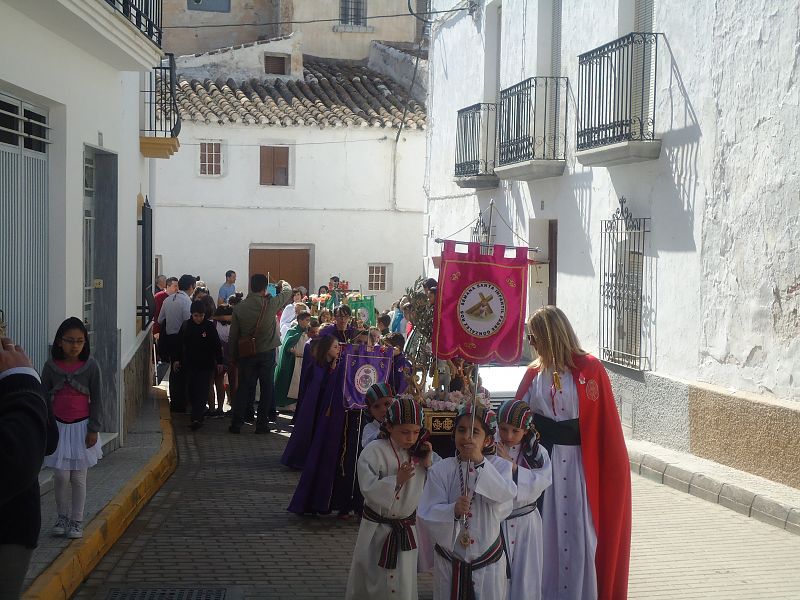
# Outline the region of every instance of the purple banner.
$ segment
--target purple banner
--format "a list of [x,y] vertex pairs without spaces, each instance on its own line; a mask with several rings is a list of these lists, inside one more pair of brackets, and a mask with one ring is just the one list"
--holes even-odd
[[340,350],[345,369],[343,387],[343,393],[344,405],[346,409],[362,409],[366,408],[365,394],[373,384],[381,382],[386,383],[389,379],[391,371],[393,358],[391,347],[377,346],[370,348],[365,345],[357,345],[347,344]]

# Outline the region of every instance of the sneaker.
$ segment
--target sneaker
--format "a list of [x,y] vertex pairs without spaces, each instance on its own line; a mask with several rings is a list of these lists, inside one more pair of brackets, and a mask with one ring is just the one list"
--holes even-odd
[[69,539],[79,539],[83,537],[82,522],[70,520],[66,533],[66,537]]
[[222,409],[216,409],[210,416],[211,418],[216,419],[222,418],[224,417],[224,413]]
[[57,521],[52,527],[51,532],[53,536],[62,536],[66,534],[67,529],[69,525],[69,519],[63,515],[59,515]]
[[251,414],[246,415],[244,421],[246,425],[250,425],[250,426],[254,425],[256,421],[256,417],[254,413],[249,413]]
[[191,422],[190,426],[190,430],[195,431],[199,429],[203,426],[203,422],[198,420],[196,420]]

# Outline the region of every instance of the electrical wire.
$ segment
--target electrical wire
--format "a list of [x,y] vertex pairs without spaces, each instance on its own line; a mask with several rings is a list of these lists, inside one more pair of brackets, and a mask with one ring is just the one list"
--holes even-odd
[[[273,142],[277,146],[300,146],[323,145],[367,142],[386,141],[388,137],[384,136],[379,138],[374,138],[355,140],[339,140],[316,142]],[[226,147],[259,147],[266,144],[246,144],[230,143],[218,138],[208,138],[208,141],[192,142],[181,142],[181,146],[198,146],[202,143],[211,143],[220,142]]]
[[442,238],[436,238],[435,242],[436,241],[442,242],[448,240],[457,235],[477,222],[490,207],[487,208],[480,212],[478,217],[477,217],[466,225],[457,231],[453,233]]
[[518,235],[515,231],[504,218],[501,212],[493,208],[495,214],[500,217],[501,220],[510,231],[511,231],[512,235],[522,242],[525,246],[529,246],[528,241]]
[[[212,24],[182,25],[162,26],[162,29],[177,29],[181,28],[188,29],[231,27],[258,27],[284,25],[298,25],[320,23],[328,23],[332,22],[341,24],[341,18],[331,18],[329,19],[313,19],[297,21],[287,21],[247,23]],[[417,15],[422,14],[429,15],[454,13],[468,10],[468,6],[463,8],[433,11],[427,11],[423,13],[407,13],[364,16],[364,20],[407,17],[414,16],[420,19]]]

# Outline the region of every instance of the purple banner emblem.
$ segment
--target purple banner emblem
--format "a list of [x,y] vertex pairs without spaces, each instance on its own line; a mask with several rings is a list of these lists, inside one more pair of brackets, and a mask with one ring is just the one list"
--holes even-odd
[[384,346],[377,346],[370,348],[365,345],[355,345],[350,344],[342,346],[341,355],[345,369],[343,387],[343,396],[345,409],[366,409],[365,394],[373,384],[381,382],[386,383],[389,379],[393,362],[392,349]]

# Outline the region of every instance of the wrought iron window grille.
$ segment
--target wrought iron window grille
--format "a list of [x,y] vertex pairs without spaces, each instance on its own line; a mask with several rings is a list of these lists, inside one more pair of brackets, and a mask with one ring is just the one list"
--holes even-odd
[[142,215],[138,223],[140,229],[141,253],[141,304],[137,306],[137,317],[142,319],[142,330],[146,329],[153,319],[155,308],[153,266],[153,212],[147,196],[142,207]]
[[466,177],[484,175],[494,175],[495,157],[495,147],[496,103],[478,103],[459,110],[457,119],[455,177]]
[[177,81],[175,57],[169,52],[161,65],[155,67],[145,75],[145,89],[140,92],[144,95],[145,118],[144,128],[140,131],[142,136],[151,137],[178,137],[181,127],[181,120],[176,97],[176,89]]
[[530,78],[501,91],[497,111],[498,165],[501,166],[531,160],[565,160],[565,151],[567,131],[568,91],[569,85],[568,78],[543,76]]
[[144,35],[160,48],[162,45],[163,31],[162,26],[162,0],[105,0],[110,6],[123,15]]
[[340,20],[342,25],[367,26],[367,0],[340,0]]
[[577,150],[584,150],[621,142],[655,140],[655,116],[658,40],[660,33],[634,32],[580,55],[579,60]]
[[601,221],[600,268],[600,284],[599,293],[600,313],[599,342],[601,359],[619,365],[639,370],[649,370],[651,361],[649,345],[644,335],[649,320],[644,318],[647,299],[644,293],[648,264],[646,257],[646,234],[650,232],[650,219],[633,216],[626,204],[626,199],[622,197],[616,210],[611,219]]

